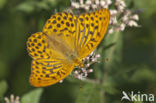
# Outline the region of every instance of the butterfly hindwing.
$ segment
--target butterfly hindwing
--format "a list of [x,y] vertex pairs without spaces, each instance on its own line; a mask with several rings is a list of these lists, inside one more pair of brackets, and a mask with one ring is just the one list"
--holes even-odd
[[38,87],[42,87],[51,85],[56,83],[63,79],[70,74],[74,67],[72,67],[74,66],[67,63],[65,63],[61,61],[53,59],[49,60],[47,59],[43,59],[41,60],[33,60],[32,62],[31,71],[30,82],[33,86]]

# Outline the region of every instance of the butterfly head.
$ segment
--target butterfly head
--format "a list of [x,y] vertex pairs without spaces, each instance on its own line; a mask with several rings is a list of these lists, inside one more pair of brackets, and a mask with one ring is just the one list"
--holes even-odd
[[83,68],[84,66],[84,65],[82,61],[83,60],[81,60],[78,58],[73,61],[77,64],[75,65],[79,67],[79,68]]

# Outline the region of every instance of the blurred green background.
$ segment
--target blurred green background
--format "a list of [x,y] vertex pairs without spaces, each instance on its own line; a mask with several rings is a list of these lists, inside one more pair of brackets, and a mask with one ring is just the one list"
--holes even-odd
[[[149,94],[151,93],[156,95],[156,28],[156,0],[128,0],[125,2],[130,2],[130,7],[134,10],[141,9],[143,12],[139,14],[140,18],[139,23],[142,26],[138,28],[128,28],[123,32],[110,35],[107,35],[104,40],[104,45],[101,44],[97,50],[97,52],[101,54],[101,62],[108,58],[108,61],[104,63],[98,63],[93,65],[94,72],[90,76],[103,81],[100,84],[85,82],[80,83],[80,81],[69,77],[62,83],[57,84],[49,87],[41,88],[35,88],[29,85],[29,79],[31,64],[31,59],[28,55],[26,48],[26,42],[28,38],[31,34],[42,30],[45,22],[50,16],[56,12],[60,12],[70,6],[70,0],[0,0],[0,102],[4,103],[3,96],[9,97],[11,93],[16,96],[20,96],[21,103],[121,103],[122,91],[131,92],[131,91],[145,93]],[[103,50],[108,45],[112,43],[116,43],[111,47]],[[82,89],[80,91],[80,85],[82,85]]]

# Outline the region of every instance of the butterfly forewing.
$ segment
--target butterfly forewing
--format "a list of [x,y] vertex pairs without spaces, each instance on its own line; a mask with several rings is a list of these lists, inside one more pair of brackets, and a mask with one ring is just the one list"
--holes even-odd
[[75,50],[75,44],[74,44],[76,32],[76,27],[75,29],[76,23],[76,16],[72,15],[74,14],[64,12],[62,13],[56,13],[55,15],[51,16],[52,17],[48,20],[47,21],[43,29],[43,32],[48,35],[52,37],[54,35],[52,34],[57,34],[58,38],[60,37],[61,38],[65,41],[66,41],[67,46],[70,48],[72,49],[70,50]]
[[106,9],[103,9],[99,10],[95,12],[91,13],[81,14],[78,19],[77,28],[76,44],[78,53],[80,56],[80,58],[83,58],[87,56],[96,48],[103,38],[107,30],[109,22],[110,14],[108,10]]
[[59,52],[56,50],[52,49],[52,48],[49,43],[47,35],[41,32],[37,32],[39,33],[35,33],[31,35],[28,39],[27,44],[27,49],[29,53],[30,56],[34,59],[49,59],[53,58],[58,59],[63,59],[64,57],[64,55],[63,55]]
[[31,35],[28,39],[27,44],[27,49],[29,53],[30,56],[34,59],[39,59],[44,58],[45,59],[50,57],[50,51],[51,51],[48,47],[48,45],[46,41],[47,41],[45,34],[44,36],[42,32],[37,32],[39,33],[35,33]]

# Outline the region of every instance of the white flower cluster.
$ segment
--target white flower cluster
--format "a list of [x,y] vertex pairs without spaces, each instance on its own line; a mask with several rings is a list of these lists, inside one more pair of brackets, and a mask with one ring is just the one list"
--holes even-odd
[[139,18],[138,14],[134,13],[136,14],[132,14],[132,12],[128,9],[125,8],[126,6],[125,2],[121,0],[115,0],[115,5],[117,9],[110,10],[111,17],[110,18],[110,27],[108,31],[108,33],[112,33],[118,31],[124,31],[126,26],[133,27],[139,27],[139,24],[138,26],[137,22],[139,19]]
[[100,7],[104,8],[108,8],[109,6],[112,2],[111,0],[87,0],[83,1],[85,0],[80,0],[79,2],[71,1],[71,5],[73,8],[80,9],[90,10],[91,9],[96,9]]
[[[71,1],[71,4],[72,8],[77,9],[83,9],[87,11],[92,9],[105,8],[109,9],[110,11],[111,16],[110,17],[110,25],[108,31],[109,34],[117,31],[124,31],[126,26],[133,27],[139,27],[139,24],[138,26],[137,22],[139,19],[139,18],[138,14],[134,14],[127,8],[126,7],[126,2],[125,4],[124,0],[79,0],[79,2],[73,1]],[[114,9],[110,9],[111,6],[111,8],[113,7]]]
[[7,97],[4,98],[5,102],[8,103],[20,103],[19,98],[20,100],[19,96],[14,97],[14,95],[12,93],[10,96],[10,99]]
[[79,69],[75,69],[73,74],[73,78],[74,77],[78,79],[83,80],[88,76],[88,73],[92,73],[93,71],[93,69],[89,68],[91,65],[97,62],[98,62],[98,58],[100,57],[100,54],[96,54],[96,56],[94,52],[93,51],[90,55],[83,59],[84,63],[84,67]]

